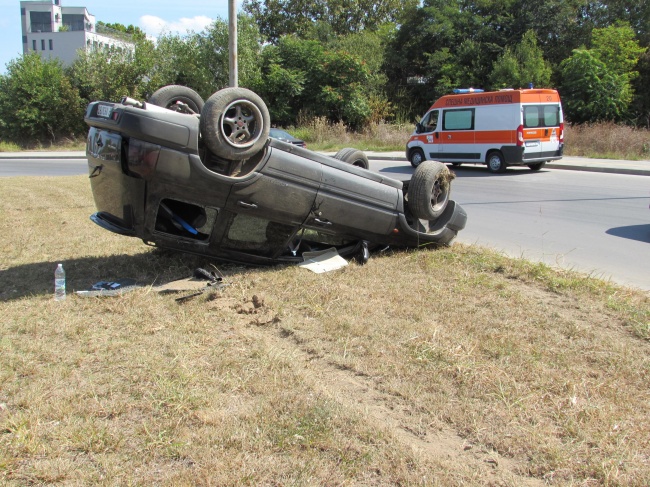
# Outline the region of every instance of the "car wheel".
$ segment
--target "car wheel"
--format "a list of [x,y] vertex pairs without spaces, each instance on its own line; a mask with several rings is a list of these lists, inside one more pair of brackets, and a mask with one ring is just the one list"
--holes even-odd
[[[177,85],[168,85],[154,92],[148,99],[148,103],[180,112],[199,114],[204,105],[204,101],[198,93],[188,87]],[[186,105],[191,112],[188,111],[182,104]]]
[[344,148],[339,151],[334,157],[336,159],[345,162],[354,166],[360,167],[364,169],[369,169],[369,162],[367,157],[363,151],[352,148]]
[[420,149],[414,149],[410,154],[410,162],[413,167],[417,168],[425,159],[424,152]]
[[542,162],[533,164],[529,164],[528,167],[533,171],[538,171],[543,168],[546,164],[546,160]]
[[205,143],[212,153],[220,157],[231,160],[246,159],[260,151],[267,142],[270,128],[270,118],[268,109],[262,99],[256,94],[248,89],[231,87],[223,89],[213,94],[206,102],[201,112],[200,125],[200,130]]
[[487,165],[490,172],[495,173],[503,173],[506,169],[506,165],[503,157],[501,153],[497,151],[493,151],[488,154],[487,161]]
[[439,218],[447,206],[449,199],[451,186],[451,182],[455,176],[446,166],[440,162],[434,161],[423,161],[416,169],[408,187],[408,204],[412,214],[417,218],[431,221]]

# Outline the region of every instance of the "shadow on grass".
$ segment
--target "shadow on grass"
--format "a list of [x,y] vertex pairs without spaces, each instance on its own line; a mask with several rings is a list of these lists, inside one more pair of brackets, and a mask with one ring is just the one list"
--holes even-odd
[[136,279],[138,284],[146,286],[162,284],[173,280],[189,277],[198,266],[208,270],[214,270],[214,266],[223,271],[224,268],[241,270],[243,266],[222,263],[203,257],[155,249],[147,249],[143,253],[134,255],[120,255],[89,257],[59,261],[47,261],[16,266],[0,271],[0,302],[44,295],[54,295],[54,273],[57,263],[62,262],[66,273],[66,285],[68,294],[81,290],[89,289],[97,281],[108,281],[126,278]]

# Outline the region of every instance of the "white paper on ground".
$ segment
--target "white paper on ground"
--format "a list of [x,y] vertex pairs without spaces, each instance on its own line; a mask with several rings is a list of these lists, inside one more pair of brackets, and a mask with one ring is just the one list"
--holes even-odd
[[311,252],[306,252],[302,254],[304,262],[298,265],[316,273],[324,273],[343,268],[348,265],[348,262],[339,255],[335,247],[323,251]]

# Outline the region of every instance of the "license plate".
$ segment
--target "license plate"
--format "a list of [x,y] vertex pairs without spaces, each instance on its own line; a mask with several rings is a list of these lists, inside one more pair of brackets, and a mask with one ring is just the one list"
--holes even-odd
[[537,141],[532,141],[530,142],[526,142],[525,145],[527,147],[535,147],[539,146],[539,142]]
[[112,107],[105,105],[99,105],[97,109],[97,115],[100,117],[106,118],[110,118],[112,111]]

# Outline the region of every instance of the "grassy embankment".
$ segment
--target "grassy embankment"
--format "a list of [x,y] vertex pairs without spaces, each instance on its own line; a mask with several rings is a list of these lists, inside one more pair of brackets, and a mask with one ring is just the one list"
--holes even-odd
[[[213,264],[202,258],[153,251],[137,240],[110,234],[87,220],[94,207],[86,176],[51,178],[0,178],[0,484],[10,486],[39,485],[234,485],[650,486],[650,301],[649,294],[470,246],[386,253],[331,274],[317,275],[296,267],[259,269],[220,265],[229,286],[178,305],[172,295],[157,294],[151,285],[190,275],[194,268]],[[71,293],[100,280],[133,277],[145,286],[118,298],[81,298]],[[65,302],[52,301],[53,273],[57,262],[65,263],[69,294]]]

